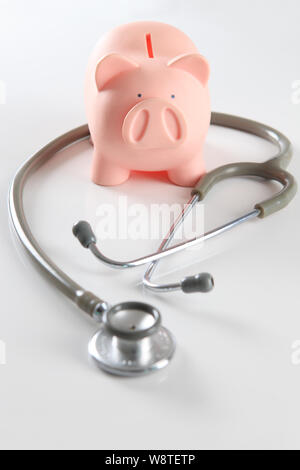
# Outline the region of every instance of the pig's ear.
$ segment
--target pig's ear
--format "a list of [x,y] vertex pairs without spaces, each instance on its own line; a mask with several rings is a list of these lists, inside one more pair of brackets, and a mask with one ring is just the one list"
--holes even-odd
[[181,69],[191,74],[201,82],[205,87],[208,81],[210,73],[210,69],[209,65],[207,61],[204,57],[199,54],[185,54],[171,60],[167,65],[169,67]]
[[115,53],[111,53],[103,57],[98,63],[96,69],[95,78],[97,87],[99,92],[107,85],[110,80],[119,75],[125,72],[136,69],[140,66],[131,60],[121,55]]

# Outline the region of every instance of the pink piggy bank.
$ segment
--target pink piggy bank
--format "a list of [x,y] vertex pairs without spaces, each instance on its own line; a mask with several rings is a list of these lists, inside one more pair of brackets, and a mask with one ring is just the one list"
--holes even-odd
[[208,86],[209,66],[205,58],[201,56],[191,39],[179,30],[169,25],[157,22],[136,22],[118,27],[108,34],[98,43],[89,61],[85,89],[85,97],[88,122],[94,149],[92,169],[92,179],[95,184],[108,186],[119,185],[128,179],[132,170],[147,172],[167,171],[170,181],[181,186],[193,186],[205,172],[202,154],[203,143],[209,127],[211,114]]

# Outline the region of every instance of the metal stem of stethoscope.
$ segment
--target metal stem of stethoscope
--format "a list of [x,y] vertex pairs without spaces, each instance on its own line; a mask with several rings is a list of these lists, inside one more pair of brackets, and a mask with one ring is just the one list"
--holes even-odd
[[[193,196],[163,241],[158,251],[149,255],[129,261],[119,261],[106,257],[96,245],[97,241],[90,225],[85,221],[81,221],[73,227],[73,232],[84,247],[89,249],[95,257],[108,266],[120,269],[131,268],[151,263],[145,274],[143,281],[144,285],[151,290],[162,292],[171,292],[177,290],[181,290],[186,293],[199,292],[208,292],[213,288],[214,282],[210,274],[204,273],[188,277],[176,283],[168,284],[156,284],[150,281],[159,261],[166,257],[192,247],[196,246],[204,241],[223,233],[242,223],[255,217],[263,218],[283,208],[292,200],[296,193],[297,185],[292,175],[285,170],[291,160],[292,148],[288,139],[282,134],[269,126],[246,119],[220,113],[212,113],[212,124],[231,128],[253,134],[271,142],[277,146],[278,152],[274,157],[263,163],[257,163],[243,162],[225,165],[214,170],[203,177],[192,192]],[[206,195],[215,184],[224,179],[238,176],[252,176],[280,182],[283,188],[274,196],[267,200],[257,204],[253,210],[242,216],[202,235],[170,247],[171,242],[176,232],[196,204],[204,199]]]
[[[168,233],[162,242],[159,248],[158,252],[162,252],[167,249],[173,239],[178,228],[181,227],[185,220],[192,211],[199,201],[199,196],[195,194],[184,208],[181,214],[175,222],[170,228]],[[159,263],[159,260],[155,260],[157,261],[152,262],[145,273],[143,279],[143,285],[149,289],[155,292],[172,292],[177,291],[182,289],[182,282],[175,283],[171,284],[156,284],[150,281]],[[212,285],[214,282],[212,279]]]
[[196,194],[189,202],[184,209],[182,213],[170,230],[167,236],[162,243],[158,251],[149,255],[129,261],[117,261],[107,257],[100,251],[96,244],[97,242],[96,237],[88,223],[84,221],[77,223],[73,228],[73,233],[79,240],[84,247],[89,249],[101,262],[113,268],[120,269],[132,268],[152,263],[145,274],[143,281],[144,285],[151,290],[166,292],[181,290],[186,293],[203,292],[208,292],[214,287],[214,281],[212,276],[207,273],[203,273],[188,277],[174,284],[159,285],[151,283],[151,279],[158,262],[164,258],[182,251],[196,246],[207,240],[217,236],[259,215],[260,211],[256,209],[215,229],[208,232],[201,236],[193,238],[168,248],[177,230],[200,199]]
[[[156,292],[168,292],[179,291],[181,290],[186,293],[203,292],[209,292],[214,286],[214,278],[208,273],[200,273],[193,276],[190,276],[177,283],[169,284],[157,284],[150,281],[159,263],[160,259],[157,259],[151,263],[144,275],[143,280],[143,284],[150,290]],[[185,208],[184,208],[180,216],[173,225],[160,246],[158,253],[161,253],[165,251],[171,243],[177,231],[184,221],[192,211],[195,206],[200,200],[199,195],[194,195]],[[197,238],[197,244],[217,236],[241,224],[242,223],[258,216],[260,212],[255,209],[248,214],[237,219],[209,232],[208,232]]]

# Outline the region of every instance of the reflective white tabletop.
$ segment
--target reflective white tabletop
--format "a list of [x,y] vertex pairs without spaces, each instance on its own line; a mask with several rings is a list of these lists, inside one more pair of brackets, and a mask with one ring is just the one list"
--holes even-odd
[[[42,279],[21,248],[9,228],[6,201],[9,183],[18,165],[50,140],[85,121],[82,95],[84,70],[89,52],[101,33],[122,22],[148,18],[169,22],[190,34],[211,64],[211,92],[213,109],[248,117],[272,125],[288,135],[296,149],[290,170],[300,179],[299,146],[300,101],[297,82],[300,78],[299,50],[299,2],[290,0],[272,5],[272,23],[269,18],[267,2],[203,1],[126,2],[76,1],[22,2],[0,0],[0,80],[6,91],[0,106],[1,133],[0,146],[1,170],[1,271],[0,360],[0,402],[0,448],[7,449],[160,449],[299,448],[300,392],[299,197],[284,211],[264,220],[254,220],[220,238],[163,262],[159,274],[161,280],[170,280],[200,271],[212,272],[217,286],[211,294],[190,296],[180,293],[158,296],[144,291],[140,284],[142,269],[124,272],[114,271],[98,263],[72,236],[72,224],[82,218],[88,219],[99,232],[104,203],[116,208],[120,201],[149,208],[151,204],[183,204],[189,199],[190,190],[173,186],[163,177],[148,177],[136,174],[122,187],[106,189],[94,186],[88,178],[92,149],[87,141],[61,152],[30,180],[25,193],[25,207],[32,230],[47,253],[77,281],[112,303],[130,300],[142,300],[153,304],[162,312],[164,325],[177,337],[177,351],[171,365],[163,371],[138,379],[119,379],[99,371],[88,359],[87,343],[98,327]],[[221,183],[209,196],[203,210],[206,230],[242,214],[275,190],[273,185],[247,180]],[[272,146],[253,137],[212,127],[205,145],[205,157],[208,169],[227,162],[243,160],[264,161],[274,150]],[[157,248],[158,240],[122,240],[106,239],[101,245],[106,253],[118,259],[135,257]]]

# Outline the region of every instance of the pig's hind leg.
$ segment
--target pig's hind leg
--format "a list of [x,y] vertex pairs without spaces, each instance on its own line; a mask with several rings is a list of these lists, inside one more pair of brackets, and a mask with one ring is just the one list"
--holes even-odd
[[175,168],[168,171],[168,176],[171,181],[178,186],[191,187],[195,186],[196,184],[205,173],[205,167],[202,156],[201,154],[193,159]]
[[92,180],[95,184],[103,186],[112,186],[119,185],[125,182],[129,179],[130,175],[130,171],[128,169],[122,168],[110,162],[110,160],[97,152],[95,148],[94,153],[92,167]]

